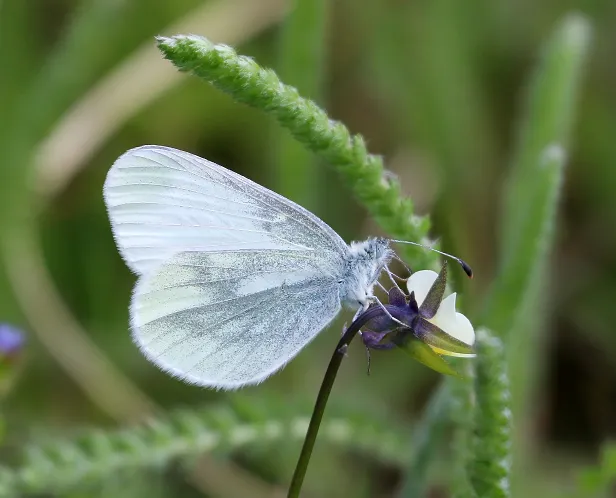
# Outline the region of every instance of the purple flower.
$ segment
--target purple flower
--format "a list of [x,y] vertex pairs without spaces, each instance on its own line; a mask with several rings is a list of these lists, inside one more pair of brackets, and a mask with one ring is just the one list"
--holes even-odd
[[368,349],[390,349],[397,346],[417,360],[435,370],[444,374],[457,375],[455,371],[441,356],[473,357],[474,330],[469,320],[463,314],[455,312],[455,293],[443,299],[446,287],[447,267],[445,262],[439,274],[426,270],[413,273],[407,283],[409,295],[405,294],[398,286],[389,291],[389,303],[382,307],[378,304],[374,304],[358,318],[368,319],[362,331],[362,340]]
[[8,324],[0,324],[0,357],[12,357],[19,353],[23,346],[25,339],[23,332],[20,330]]

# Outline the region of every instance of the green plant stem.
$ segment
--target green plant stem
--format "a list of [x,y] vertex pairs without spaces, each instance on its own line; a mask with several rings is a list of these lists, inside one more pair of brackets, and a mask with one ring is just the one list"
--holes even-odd
[[346,353],[348,346],[362,327],[373,316],[370,309],[357,318],[347,329],[336,346],[323,379],[317,398],[306,435],[294,473],[291,482],[288,493],[288,498],[294,498],[299,497],[309,463],[329,396],[336,378],[339,368]]
[[309,463],[329,396],[331,392],[338,371],[344,357],[346,349],[359,330],[358,328],[349,328],[344,335],[336,347],[329,364],[319,391],[313,412],[301,451],[291,482],[288,493],[289,498],[299,497]]
[[511,407],[518,437],[514,437],[512,495],[522,486],[529,460],[525,457],[534,441],[524,435],[533,431],[523,425],[536,418],[530,412],[536,408],[532,401],[537,386],[541,384],[540,358],[543,353],[548,316],[544,311],[549,297],[548,265],[556,228],[558,208],[568,154],[568,144],[574,121],[576,101],[591,39],[591,26],[586,18],[578,14],[569,14],[560,21],[547,41],[540,62],[528,85],[528,94],[521,118],[517,144],[513,157],[511,172],[505,190],[503,212],[499,225],[502,229],[498,269],[481,321],[503,339],[507,349],[508,373],[511,385]]
[[[299,458],[289,487],[288,498],[295,498],[299,496],[320,426],[327,403],[330,394],[338,371],[349,345],[361,328],[378,314],[382,312],[379,306],[367,310],[356,318],[347,329],[336,346],[322,382]],[[404,318],[401,316],[397,316],[395,307],[386,306],[390,313],[396,318]]]
[[[364,140],[360,135],[352,135],[344,125],[329,118],[327,114],[312,101],[301,97],[295,88],[282,83],[273,71],[261,68],[253,59],[239,55],[230,47],[223,45],[215,45],[203,37],[178,35],[170,38],[158,37],[158,46],[165,56],[182,71],[187,71],[209,82],[238,101],[262,110],[271,115],[301,143],[333,165],[361,203],[366,207],[378,223],[391,235],[401,240],[420,241],[427,235],[430,226],[428,218],[415,216],[412,200],[401,197],[399,183],[384,171],[382,158],[368,153]],[[436,254],[402,246],[401,252],[418,267],[427,268],[433,267],[437,259]]]
[[504,264],[517,253],[516,246],[524,235],[523,225],[530,212],[525,202],[532,194],[531,185],[544,150],[552,144],[557,143],[566,148],[568,144],[575,117],[575,110],[579,86],[591,39],[591,26],[585,17],[577,13],[570,13],[561,20],[545,44],[538,66],[529,83],[521,121],[517,131],[517,143],[514,151],[510,176],[507,186],[501,231],[501,250]]

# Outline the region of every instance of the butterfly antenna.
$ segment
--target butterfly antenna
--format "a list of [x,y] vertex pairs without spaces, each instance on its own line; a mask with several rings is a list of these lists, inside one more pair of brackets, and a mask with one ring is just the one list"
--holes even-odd
[[473,278],[473,272],[471,267],[462,259],[429,246],[414,242],[400,240],[390,239],[390,242],[405,244],[413,245],[436,252],[442,255],[450,258],[458,262],[461,266],[469,278]]

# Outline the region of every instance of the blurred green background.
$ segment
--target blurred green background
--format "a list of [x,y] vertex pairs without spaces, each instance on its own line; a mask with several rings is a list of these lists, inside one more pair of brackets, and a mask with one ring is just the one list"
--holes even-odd
[[[541,46],[560,18],[573,9],[586,14],[595,29],[592,52],[586,68],[561,205],[555,251],[551,258],[544,334],[539,342],[541,364],[532,419],[523,422],[533,446],[533,471],[525,479],[529,497],[566,486],[576,468],[596,460],[600,443],[616,435],[616,153],[613,136],[616,129],[616,3],[609,0],[546,1],[362,0],[318,1],[306,14],[320,16],[318,36],[303,42],[284,20],[290,3],[283,0],[37,0],[0,0],[0,200],[1,212],[0,321],[20,326],[28,337],[21,372],[11,392],[1,401],[6,430],[2,454],[6,462],[15,461],[24,442],[71,433],[85,426],[112,427],[136,420],[155,403],[163,409],[236,403],[259,406],[269,416],[308,414],[329,358],[349,313],[320,335],[296,360],[264,384],[229,394],[188,386],[163,374],[143,358],[131,341],[127,327],[130,292],[135,280],[116,251],[102,197],[102,185],[109,166],[126,149],[145,144],[169,145],[203,156],[285,195],[317,214],[349,241],[381,233],[328,166],[300,148],[268,116],[240,104],[197,79],[179,74],[157,51],[152,36],[194,32],[237,47],[323,105],[331,116],[365,137],[372,153],[382,154],[421,214],[432,213],[434,238],[441,238],[443,248],[466,259],[476,271],[474,282],[456,276],[465,313],[477,313],[494,274],[502,184],[507,175],[521,103]],[[265,496],[288,483],[300,446],[297,440],[238,451],[210,461],[205,487],[186,482],[181,467],[108,479],[62,496],[204,496],[245,496]],[[440,377],[399,353],[374,354],[371,376],[365,376],[365,354],[359,343],[353,345],[333,390],[332,411],[367,413],[411,427]],[[312,496],[393,497],[400,481],[400,469],[365,454],[318,444],[306,481]],[[446,461],[434,467],[432,497],[447,496],[439,484],[447,481]]]

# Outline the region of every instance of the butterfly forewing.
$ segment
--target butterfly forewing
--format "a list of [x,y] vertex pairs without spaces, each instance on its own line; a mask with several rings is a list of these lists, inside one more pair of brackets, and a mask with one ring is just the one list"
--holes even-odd
[[307,210],[283,197],[241,176],[204,159],[179,150],[158,146],[144,146],[129,151],[119,158],[110,170],[105,183],[104,194],[117,244],[129,267],[138,274],[146,273],[175,254],[188,251],[203,252],[240,249],[301,250],[310,249],[332,251],[344,255],[348,249],[343,240],[326,224]]

